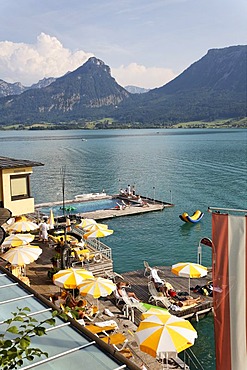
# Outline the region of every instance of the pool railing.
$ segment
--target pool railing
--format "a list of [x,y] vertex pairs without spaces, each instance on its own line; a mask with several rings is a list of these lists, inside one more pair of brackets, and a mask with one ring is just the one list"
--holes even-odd
[[[109,259],[112,259],[112,252],[111,248],[97,239],[96,238],[94,239],[87,239],[87,245],[91,246],[94,249],[98,251],[104,256]],[[83,239],[84,232],[83,230],[77,227],[72,226],[72,231],[79,234]]]

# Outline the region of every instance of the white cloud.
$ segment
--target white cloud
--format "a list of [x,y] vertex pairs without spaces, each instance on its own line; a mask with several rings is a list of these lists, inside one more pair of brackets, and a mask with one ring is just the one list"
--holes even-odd
[[8,41],[4,41],[0,42],[0,79],[9,82],[20,82],[25,85],[28,86],[45,77],[59,77],[70,71],[74,70],[84,63],[90,57],[94,55],[91,53],[87,53],[82,50],[80,50],[73,52],[63,46],[59,40],[55,37],[50,36],[42,32],[37,38],[36,44],[15,43]]
[[[73,52],[69,49],[64,47],[58,39],[44,33],[41,33],[34,44],[18,43],[7,41],[0,42],[0,79],[9,82],[20,82],[27,87],[45,77],[59,77],[70,71],[74,70],[86,62],[88,58],[94,55],[93,53],[87,53],[81,49]],[[174,72],[170,69],[154,67],[146,67],[136,63],[132,63],[126,66],[122,65],[118,68],[112,68],[112,75],[121,86],[132,85],[147,88],[155,88],[163,85],[175,77]]]
[[112,68],[112,75],[121,86],[131,85],[146,88],[152,88],[159,87],[164,85],[171,80],[176,77],[176,74],[170,69],[158,67],[146,67],[142,65],[139,65],[135,63],[132,63],[127,66],[122,65],[118,68]]

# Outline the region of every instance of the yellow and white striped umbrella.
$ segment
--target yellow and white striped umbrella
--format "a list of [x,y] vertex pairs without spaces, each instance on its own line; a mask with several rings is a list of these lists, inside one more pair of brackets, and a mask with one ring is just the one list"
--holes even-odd
[[115,290],[116,286],[110,279],[106,279],[99,277],[98,278],[85,280],[79,285],[80,293],[81,295],[85,296],[88,294],[94,297],[94,298],[105,297],[109,295]]
[[80,269],[68,268],[70,269],[61,270],[57,272],[57,273],[53,275],[53,283],[58,286],[65,289],[75,289],[86,279],[88,279],[93,278],[93,274],[91,272],[84,269]]
[[84,228],[89,226],[97,224],[97,223],[94,219],[90,219],[86,218],[84,219],[82,219],[80,224],[76,225],[76,227]]
[[135,336],[140,346],[141,351],[147,353],[153,357],[164,358],[168,358],[180,352],[193,345],[195,340],[197,337],[197,333],[189,321],[172,315],[166,315],[160,316],[154,315],[142,320],[135,334]]
[[39,227],[37,224],[29,220],[24,216],[22,216],[17,218],[16,217],[16,222],[15,222],[8,227],[8,231],[23,232],[27,232],[38,229]]
[[104,224],[98,223],[90,225],[89,225],[85,227],[84,228],[85,231],[87,232],[91,231],[104,230],[108,230],[108,226]]
[[35,236],[31,234],[22,234],[18,233],[20,234],[11,234],[10,236],[6,237],[3,243],[1,244],[4,246],[9,247],[13,246],[14,247],[30,243],[31,242],[34,240]]
[[90,230],[83,235],[83,238],[87,240],[88,239],[100,238],[108,236],[112,234],[113,232],[113,230],[107,229],[102,229],[98,228],[94,230],[95,231]]
[[42,249],[38,246],[31,245],[27,244],[29,245],[16,246],[18,247],[12,248],[4,254],[1,256],[12,265],[16,265],[21,266],[28,264],[35,261],[39,256],[42,252]]
[[199,278],[207,275],[207,267],[205,267],[201,265],[196,263],[186,262],[181,262],[183,263],[179,263],[172,265],[172,271],[174,274],[182,277]]
[[189,293],[190,291],[190,278],[198,278],[203,277],[207,275],[207,267],[205,267],[201,265],[196,263],[186,262],[181,262],[183,263],[179,263],[172,265],[172,270],[171,268],[172,273],[173,273],[178,276],[185,277],[189,278]]

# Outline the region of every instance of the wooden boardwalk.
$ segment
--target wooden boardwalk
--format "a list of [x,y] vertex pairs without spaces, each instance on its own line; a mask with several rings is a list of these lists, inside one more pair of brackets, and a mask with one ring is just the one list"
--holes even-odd
[[[117,306],[114,297],[109,298],[101,298],[99,301],[102,313],[105,307],[107,308],[112,312],[121,332],[125,334],[129,340],[128,345],[134,355],[133,360],[139,367],[143,362],[148,370],[159,370],[163,369],[163,365],[150,356],[140,351],[134,336],[136,329],[139,324],[141,315],[140,311],[135,310],[135,321],[134,323],[125,318],[121,310],[121,306]],[[51,279],[47,277],[47,272],[52,266],[50,260],[51,257],[54,253],[54,249],[43,243],[36,241],[34,243],[39,245],[43,250],[43,252],[37,261],[27,266],[27,271],[26,273],[30,280],[31,286],[36,292],[48,299],[50,295],[58,291],[58,287],[53,284]],[[125,280],[131,282],[131,288],[143,302],[147,302],[149,297],[147,286],[148,278],[144,276],[144,268],[139,270],[122,273]],[[159,266],[160,276],[168,281],[177,289],[185,292],[188,287],[188,279],[175,276],[170,272],[170,267]],[[212,278],[209,275],[207,278],[191,280],[191,286],[199,285],[203,285]],[[206,300],[210,305],[212,308],[212,298],[207,298]],[[109,317],[103,314],[101,320],[109,320]],[[168,364],[168,369],[175,369],[174,364]],[[4,266],[7,264],[2,261],[0,264]],[[102,276],[104,275],[104,271],[102,271]],[[194,317],[195,312],[192,312]],[[203,306],[199,308],[202,310]]]
[[[116,307],[114,299],[110,299],[108,297],[99,299],[99,303],[100,311],[103,312],[105,308],[108,308],[114,315],[113,319],[117,322],[120,331],[125,334],[128,339],[128,348],[130,348],[133,355],[132,361],[140,367],[143,362],[148,370],[163,370],[163,365],[147,354],[141,352],[135,339],[134,334],[137,328],[136,324],[124,317],[121,307]],[[50,259],[54,253],[54,249],[43,243],[35,240],[35,244],[40,246],[43,251],[38,260],[26,266],[26,274],[30,281],[31,286],[36,292],[44,297],[49,301],[49,296],[59,291],[59,288],[53,284],[51,279],[47,275],[48,270],[52,267]],[[106,315],[102,314],[101,318],[97,319],[99,321],[112,319]],[[4,267],[6,262],[0,258],[0,265]],[[167,369],[172,369],[175,367],[169,365]],[[104,271],[102,271],[102,276],[104,275]]]
[[[135,293],[139,299],[140,299],[144,302],[148,302],[149,294],[147,285],[148,281],[148,277],[144,277],[144,270],[145,269],[122,273],[123,278],[131,284],[132,289]],[[194,319],[199,320],[199,318],[204,316],[212,311],[213,303],[213,297],[206,297],[195,293],[191,290],[189,295],[195,298],[199,296],[203,299],[203,302],[198,305],[191,308],[185,309],[182,311],[177,311],[173,313],[177,316],[190,319]],[[176,291],[184,292],[188,292],[188,278],[179,277],[171,273],[171,268],[167,266],[159,266],[159,276],[164,279],[172,285]],[[195,279],[191,279],[191,287],[195,287],[197,285],[203,286],[208,282],[212,280],[211,273],[207,277],[203,278]],[[136,325],[139,325],[140,319],[140,313],[136,312]]]
[[148,212],[161,211],[166,207],[162,204],[149,204],[149,206],[137,207],[139,206],[128,206],[124,209],[120,210],[121,209],[111,209],[99,210],[77,214],[77,216],[84,218],[91,218],[96,220],[100,220],[109,219],[117,217],[129,216],[134,215],[146,213]]
[[[83,218],[92,218],[96,220],[100,220],[109,219],[117,217],[136,215],[146,213],[148,212],[161,211],[165,208],[174,206],[174,204],[153,199],[142,196],[142,198],[146,204],[141,206],[136,203],[129,204],[126,201],[127,206],[123,209],[119,209],[115,208],[109,209],[97,210],[88,212],[78,213],[72,216]],[[56,205],[61,205],[61,202],[48,202],[50,203],[37,204],[35,207],[36,211],[43,207],[52,207]],[[79,200],[74,199],[70,200],[67,200],[63,203],[68,204],[85,203],[95,199]],[[121,203],[121,199],[116,195],[108,195],[98,198],[98,200],[109,199],[116,199],[116,203],[117,202]],[[126,198],[121,198],[124,199],[126,200]]]

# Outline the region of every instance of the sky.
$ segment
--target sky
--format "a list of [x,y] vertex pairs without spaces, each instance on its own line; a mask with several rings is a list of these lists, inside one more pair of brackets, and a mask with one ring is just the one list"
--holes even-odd
[[20,82],[27,87],[45,77],[59,77],[70,71],[74,70],[83,64],[92,56],[100,59],[110,67],[112,75],[121,86],[133,85],[149,89],[162,86],[180,74],[192,64],[206,55],[209,49],[247,44],[247,0],[241,0],[55,0],[0,0],[0,79],[10,83]]

